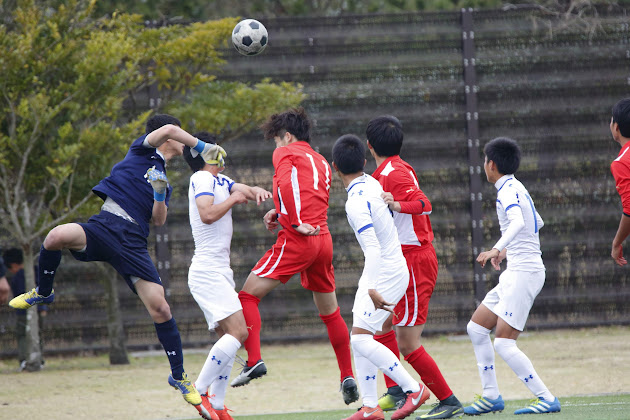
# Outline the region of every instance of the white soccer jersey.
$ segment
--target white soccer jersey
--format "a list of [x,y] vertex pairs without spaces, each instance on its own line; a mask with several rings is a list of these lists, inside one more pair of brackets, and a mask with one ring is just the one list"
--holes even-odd
[[196,197],[207,195],[214,196],[214,205],[222,203],[229,197],[234,181],[228,177],[221,174],[215,177],[209,171],[198,171],[191,176],[189,187],[189,218],[195,245],[195,252],[191,262],[195,265],[200,264],[206,268],[230,267],[230,247],[233,231],[231,209],[220,219],[211,224],[202,223],[196,203]]
[[[351,182],[347,189],[348,199],[345,206],[348,220],[363,251],[366,258],[364,270],[360,282],[366,281],[366,286],[373,286],[381,280],[385,280],[392,274],[398,274],[402,270],[407,271],[406,261],[403,255],[392,215],[388,206],[381,197],[383,190],[378,181],[365,173]],[[378,266],[375,266],[375,259],[379,259]]]
[[541,255],[539,236],[539,231],[544,224],[542,219],[536,210],[534,203],[526,189],[521,182],[516,179],[514,175],[504,175],[494,184],[498,191],[497,196],[496,208],[502,236],[494,247],[500,251],[507,247],[507,259],[508,269],[520,271],[536,271],[545,269]]

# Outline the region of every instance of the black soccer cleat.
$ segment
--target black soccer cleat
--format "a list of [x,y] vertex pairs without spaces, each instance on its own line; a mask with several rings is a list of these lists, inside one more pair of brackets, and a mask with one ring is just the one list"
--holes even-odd
[[252,379],[256,379],[266,375],[267,371],[266,365],[262,359],[259,359],[255,365],[250,367],[245,364],[241,372],[231,383],[231,387],[236,387],[243,386],[249,383]]
[[342,393],[345,404],[348,405],[358,400],[359,398],[359,393],[356,381],[352,376],[346,376],[341,383],[340,390]]

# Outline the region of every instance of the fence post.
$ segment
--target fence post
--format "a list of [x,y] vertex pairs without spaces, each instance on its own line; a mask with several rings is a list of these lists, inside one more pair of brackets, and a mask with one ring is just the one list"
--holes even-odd
[[461,12],[462,18],[462,41],[463,71],[465,90],[466,114],[466,130],[468,146],[469,171],[470,179],[471,221],[471,232],[475,298],[477,306],[485,297],[485,284],[486,276],[481,266],[475,262],[477,256],[483,246],[483,233],[481,180],[482,164],[480,153],[477,94],[478,90],[476,83],[475,52],[473,22],[473,8],[463,8]]

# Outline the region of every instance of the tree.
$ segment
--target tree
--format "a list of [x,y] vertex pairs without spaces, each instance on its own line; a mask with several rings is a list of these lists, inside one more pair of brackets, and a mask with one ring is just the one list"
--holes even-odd
[[[34,288],[34,246],[48,230],[72,217],[94,213],[98,204],[90,190],[125,153],[131,141],[144,131],[143,126],[151,111],[138,102],[138,95],[154,84],[160,89],[164,108],[191,90],[208,84],[225,63],[219,48],[225,46],[236,20],[230,19],[195,24],[145,28],[140,16],[123,14],[94,18],[95,0],[44,1],[20,0],[15,2],[0,2],[0,47],[3,52],[0,58],[0,226],[20,244],[25,254],[26,289]],[[28,370],[38,370],[41,360],[36,319],[33,307],[27,314],[30,332]],[[282,87],[298,102],[301,98],[300,86],[286,85]],[[199,118],[217,113],[215,108],[197,109]],[[243,115],[243,119],[262,120],[264,115]],[[252,88],[256,90],[271,88],[271,84],[263,83]],[[266,113],[274,110],[275,102],[272,98]],[[224,127],[216,126],[213,131],[222,131]],[[278,110],[286,106],[283,102]]]

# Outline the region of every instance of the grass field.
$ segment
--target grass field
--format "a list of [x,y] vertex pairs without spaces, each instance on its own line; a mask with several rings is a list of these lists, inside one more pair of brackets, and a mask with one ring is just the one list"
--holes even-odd
[[[161,352],[133,353],[130,366],[109,366],[107,355],[60,358],[47,357],[44,371],[33,373],[16,373],[16,360],[0,360],[0,419],[42,418],[48,420],[120,420],[200,420],[195,410],[183,402],[179,394],[165,383],[169,372],[167,358]],[[519,340],[519,346],[531,359],[538,373],[563,405],[561,413],[546,415],[552,419],[630,419],[630,350],[630,327],[610,327],[575,330],[562,330],[526,333]],[[324,419],[339,420],[352,414],[361,404],[344,405],[339,390],[339,374],[333,351],[329,343],[304,343],[293,345],[263,345],[263,356],[269,370],[268,375],[244,387],[228,390],[226,402],[236,420],[275,419],[315,420]],[[472,347],[466,335],[424,338],[423,344],[436,361],[457,397],[463,402],[470,402],[481,389]],[[527,405],[531,394],[501,359],[496,359],[498,383],[507,405],[504,413],[486,416],[491,420],[512,416],[514,410]],[[208,349],[185,350],[185,366],[190,378],[195,379],[206,358]],[[417,413],[427,412],[436,400],[432,397]],[[379,380],[379,392],[384,392],[383,380]],[[34,403],[39,414],[34,416]],[[235,366],[233,377],[239,371]],[[40,407],[46,407],[44,415]]]
[[[630,394],[615,394],[617,395],[585,396],[567,397],[561,399],[562,412],[545,415],[542,419],[555,420],[626,420],[630,418]],[[246,416],[235,417],[235,420],[241,419],[252,420],[319,420],[342,419],[353,413],[348,410],[337,410],[335,411],[328,411],[304,413],[294,413]],[[465,416],[464,419],[485,418],[492,420],[514,418],[513,412],[517,409],[528,405],[529,400],[506,400],[506,406],[503,412],[484,416],[474,417]],[[424,405],[408,418],[413,420],[417,416],[430,411],[431,405]],[[531,418],[532,416],[524,416],[525,420]],[[390,415],[386,414],[386,420]],[[539,416],[532,417],[539,418]]]

